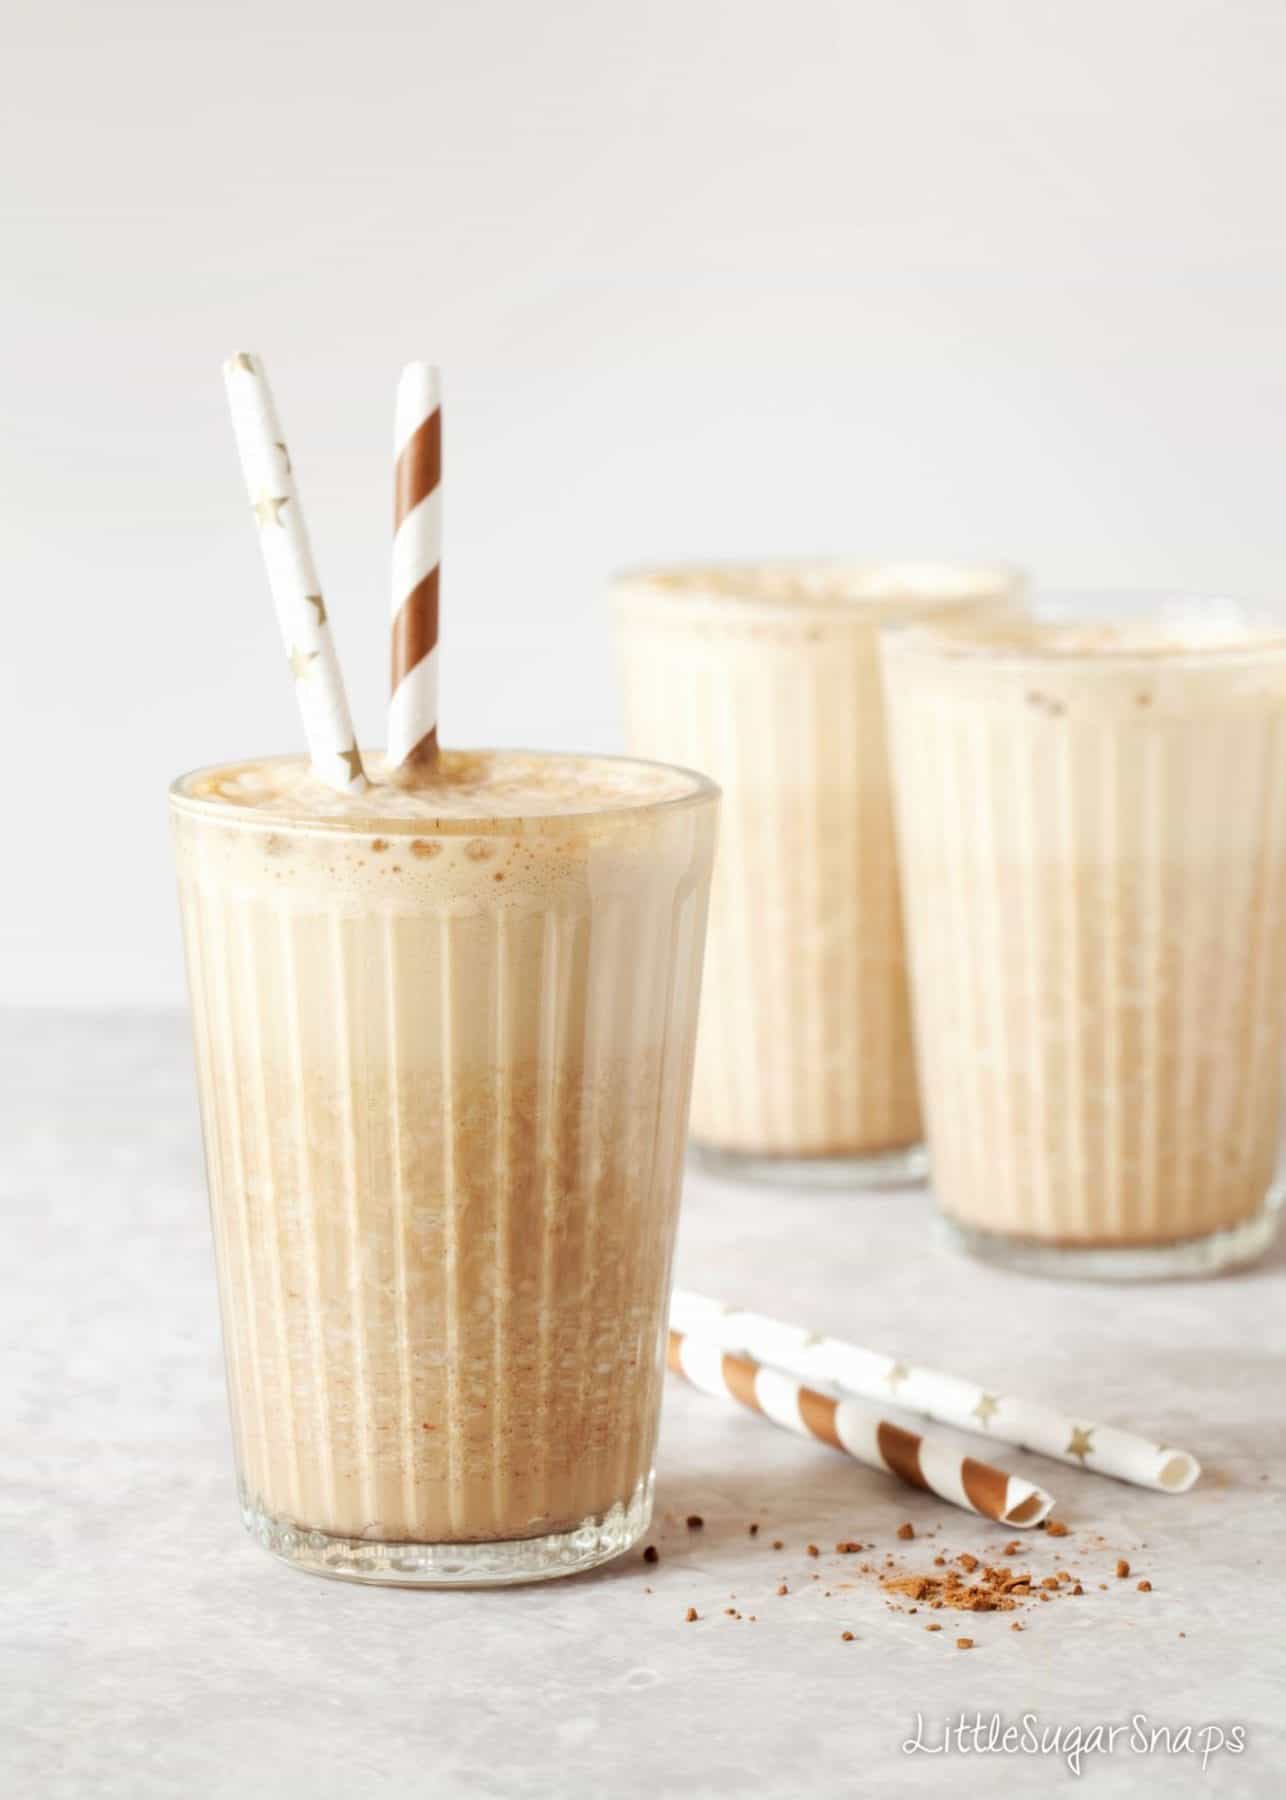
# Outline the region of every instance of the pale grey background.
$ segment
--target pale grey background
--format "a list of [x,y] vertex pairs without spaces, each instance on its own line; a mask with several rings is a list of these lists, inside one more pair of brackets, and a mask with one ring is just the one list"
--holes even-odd
[[1050,581],[1276,590],[1286,544],[1280,501],[1286,458],[1285,6],[1246,0],[653,0],[474,0],[183,4],[8,0],[3,16],[0,554],[4,574],[3,723],[9,839],[0,997],[37,1002],[171,1002],[182,984],[162,796],[173,772],[209,759],[295,745],[298,733],[224,413],[219,360],[236,346],[261,350],[272,368],[364,737],[382,737],[392,388],[400,362],[421,355],[446,365],[449,414],[443,714],[448,739],[614,746],[619,740],[603,573],[645,554],[842,551],[1005,555]]

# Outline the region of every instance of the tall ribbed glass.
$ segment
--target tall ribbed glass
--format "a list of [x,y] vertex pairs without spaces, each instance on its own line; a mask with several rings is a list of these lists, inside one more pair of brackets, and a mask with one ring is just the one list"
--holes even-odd
[[885,664],[918,1044],[935,1189],[947,1218],[974,1253],[1030,1270],[1123,1277],[1210,1269],[1257,1254],[1272,1232],[1286,1045],[1286,631],[1227,607],[1083,602],[1038,608],[1035,618],[999,629],[933,625],[886,633]]
[[[618,805],[542,815],[537,793],[519,816],[284,820],[219,798],[245,780],[236,768],[184,778],[172,800],[234,1443],[245,1524],[271,1550],[306,1568],[363,1579],[421,1584],[523,1580],[590,1567],[633,1543],[649,1520],[668,1300],[718,794],[700,778],[610,759],[526,758],[521,779],[580,765],[622,791]],[[252,771],[271,785],[282,763]]]
[[630,748],[709,771],[724,789],[692,1110],[693,1144],[705,1164],[745,1176],[850,1185],[921,1174],[921,1119],[906,978],[878,655],[878,629],[887,619],[1013,604],[1022,583],[1006,570],[938,566],[787,563],[644,570],[615,583]]

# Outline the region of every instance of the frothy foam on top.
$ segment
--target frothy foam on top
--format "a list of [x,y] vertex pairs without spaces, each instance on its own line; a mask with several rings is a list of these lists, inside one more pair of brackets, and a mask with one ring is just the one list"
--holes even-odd
[[369,785],[365,793],[349,795],[333,790],[316,778],[306,757],[280,757],[210,768],[184,778],[177,791],[186,798],[244,809],[285,822],[359,826],[374,821],[396,828],[399,820],[424,830],[435,824],[478,826],[489,820],[564,817],[618,811],[675,801],[702,791],[701,778],[667,766],[619,758],[513,751],[443,751],[431,784],[413,789],[390,782],[381,753],[363,753]]
[[999,566],[976,566],[929,562],[866,563],[842,559],[765,560],[761,562],[659,567],[629,572],[618,579],[618,590],[659,599],[743,603],[752,606],[844,608],[905,603],[952,604],[994,598],[1015,592],[1020,584],[1015,572]]
[[947,618],[911,625],[892,634],[892,647],[925,648],[956,656],[1027,656],[1056,659],[1158,657],[1286,649],[1286,619],[1253,612],[1231,602],[1211,601],[1206,603],[1158,602],[1153,611],[1119,616],[1071,607],[964,618]]

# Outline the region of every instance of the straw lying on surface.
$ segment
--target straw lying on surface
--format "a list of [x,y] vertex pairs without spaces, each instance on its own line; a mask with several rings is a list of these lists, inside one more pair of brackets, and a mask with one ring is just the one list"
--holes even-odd
[[320,587],[293,478],[290,459],[261,360],[241,351],[224,364],[225,383],[245,481],[257,523],[260,544],[314,770],[319,779],[340,791],[361,792],[366,783]]
[[388,767],[410,781],[432,769],[437,753],[439,579],[441,556],[441,415],[439,370],[425,363],[411,363],[403,370],[396,397],[391,682],[387,740]]
[[966,1457],[944,1444],[908,1431],[880,1417],[879,1412],[849,1400],[839,1401],[806,1387],[787,1374],[671,1329],[668,1346],[668,1366],[703,1391],[735,1400],[787,1429],[831,1445],[869,1467],[884,1470],[951,1503],[1011,1527],[1033,1527],[1047,1517],[1055,1502],[1047,1492],[1002,1470]]
[[707,1299],[690,1293],[675,1292],[671,1306],[670,1325],[722,1349],[746,1354],[805,1381],[814,1381],[848,1395],[895,1405],[940,1423],[987,1435],[992,1439],[1160,1492],[1182,1493],[1200,1477],[1200,1464],[1188,1453],[1015,1396],[989,1393],[974,1383]]

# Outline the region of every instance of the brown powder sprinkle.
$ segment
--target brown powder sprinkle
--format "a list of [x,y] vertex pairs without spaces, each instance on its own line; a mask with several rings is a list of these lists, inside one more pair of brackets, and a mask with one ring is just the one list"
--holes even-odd
[[1055,1518],[1050,1518],[1045,1523],[1045,1529],[1051,1537],[1066,1537],[1069,1533],[1069,1529],[1063,1521]]
[[819,1557],[820,1553],[818,1546],[811,1543],[806,1546],[806,1552],[809,1557],[815,1558]]
[[1123,1559],[1119,1559],[1116,1563],[1115,1568],[1115,1573],[1118,1579],[1123,1579],[1128,1577],[1130,1572],[1130,1566],[1127,1560]]
[[1141,1579],[1137,1584],[1137,1590],[1143,1592],[1148,1592],[1152,1591],[1152,1585],[1149,1579]]
[[933,1558],[934,1566],[944,1567],[946,1563],[946,1557],[939,1555]]
[[659,1553],[655,1545],[648,1544],[643,1553],[643,1559],[646,1563],[655,1564],[659,1561]]
[[960,1555],[958,1560],[963,1568],[968,1572],[972,1573],[979,1565],[979,1559],[970,1553],[966,1552]]
[[1081,1583],[1077,1582],[1071,1589],[1071,1593],[1078,1596],[1083,1594],[1085,1591]]
[[973,1639],[968,1637],[961,1637],[956,1639],[956,1648],[962,1650],[972,1649],[975,1645]]
[[1021,1621],[1012,1621],[1010,1628],[1014,1631],[1022,1631],[1024,1627]]
[[915,1530],[912,1521],[905,1521],[897,1527],[896,1536],[902,1540],[909,1540],[915,1538]]
[[689,1530],[699,1530],[704,1528],[704,1520],[702,1516],[694,1513],[687,1516],[686,1521],[686,1525]]
[[849,1642],[855,1641],[854,1634],[853,1632],[847,1630],[841,1633],[841,1637],[842,1641]]
[[783,1540],[777,1539],[772,1541],[772,1548],[775,1550],[781,1550],[785,1548]]
[[788,1594],[789,1590],[786,1582],[781,1582],[776,1590],[777,1596],[784,1596]]
[[689,1606],[686,1611],[685,1616],[685,1622],[694,1622],[698,1621],[699,1616],[695,1607]]
[[845,1540],[835,1543],[835,1553],[845,1555],[860,1553],[864,1546],[858,1541]]
[[1019,1540],[1012,1540],[1003,1546],[1003,1554],[1010,1555],[1017,1555],[1021,1553],[1021,1545]]
[[748,1535],[754,1537],[758,1535],[760,1528],[758,1522],[752,1522],[748,1527]]

